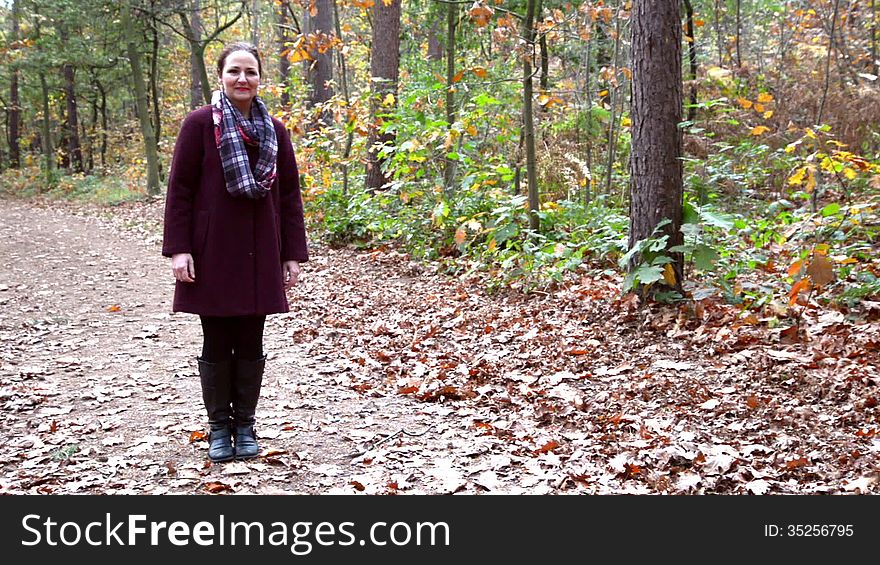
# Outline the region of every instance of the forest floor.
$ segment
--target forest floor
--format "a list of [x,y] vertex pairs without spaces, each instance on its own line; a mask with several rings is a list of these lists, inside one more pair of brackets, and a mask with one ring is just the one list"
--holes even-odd
[[206,456],[205,421],[195,360],[201,340],[197,317],[171,313],[173,281],[168,260],[160,256],[162,200],[103,207],[65,202],[0,199],[0,418],[0,493],[350,493],[354,494],[607,493],[880,493],[880,322],[880,304],[865,302],[860,317],[806,305],[795,328],[775,328],[730,306],[708,300],[694,307],[640,307],[632,296],[620,297],[619,280],[587,276],[552,291],[526,296],[510,292],[488,295],[476,283],[443,275],[393,249],[361,251],[314,245],[299,285],[289,292],[293,312],[268,318],[264,345],[269,358],[257,417],[262,454],[255,460],[211,465]]

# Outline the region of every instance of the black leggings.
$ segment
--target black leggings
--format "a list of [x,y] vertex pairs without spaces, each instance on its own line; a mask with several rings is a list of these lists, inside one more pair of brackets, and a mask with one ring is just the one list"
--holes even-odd
[[225,361],[231,359],[234,354],[238,359],[257,360],[263,356],[262,342],[265,316],[246,316],[226,317],[200,316],[204,337],[202,353],[202,360],[213,363]]

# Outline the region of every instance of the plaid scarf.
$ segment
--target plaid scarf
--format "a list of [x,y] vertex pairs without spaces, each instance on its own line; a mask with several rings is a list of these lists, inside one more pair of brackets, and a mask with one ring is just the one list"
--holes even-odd
[[[262,198],[268,193],[276,177],[276,164],[278,149],[278,144],[273,123],[265,105],[259,97],[254,98],[251,108],[252,121],[245,118],[222,91],[215,91],[212,96],[214,130],[228,192],[234,196],[246,196],[252,199]],[[259,158],[252,172],[245,145],[259,146]]]

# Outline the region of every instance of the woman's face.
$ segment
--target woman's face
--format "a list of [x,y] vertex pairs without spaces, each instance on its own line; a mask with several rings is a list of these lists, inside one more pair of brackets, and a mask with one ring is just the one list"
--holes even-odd
[[239,50],[229,54],[224,63],[221,78],[222,86],[227,97],[244,113],[249,112],[251,102],[258,93],[260,79],[257,59],[247,51]]

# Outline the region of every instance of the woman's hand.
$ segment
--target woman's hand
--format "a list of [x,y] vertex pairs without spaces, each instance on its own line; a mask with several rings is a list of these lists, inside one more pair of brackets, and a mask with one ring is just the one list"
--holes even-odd
[[172,269],[176,280],[182,282],[195,282],[194,262],[191,254],[187,253],[180,253],[172,255]]
[[298,282],[298,278],[301,272],[301,268],[298,261],[285,261],[282,265],[282,271],[284,290],[286,291],[293,287]]

